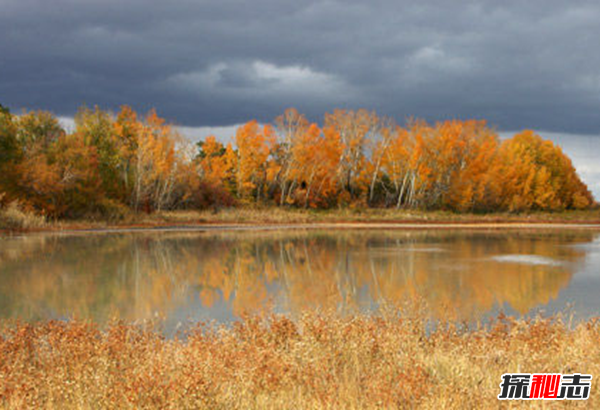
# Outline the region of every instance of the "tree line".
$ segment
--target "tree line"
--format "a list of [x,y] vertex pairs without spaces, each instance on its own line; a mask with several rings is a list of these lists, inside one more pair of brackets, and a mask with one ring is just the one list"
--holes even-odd
[[366,110],[336,110],[326,114],[321,126],[311,122],[295,109],[288,109],[271,124],[260,124],[254,120],[238,127],[232,143],[224,144],[211,135],[193,145],[153,111],[142,116],[126,105],[114,114],[100,109],[81,108],[75,117],[74,130],[67,132],[53,114],[43,111],[27,111],[15,116],[4,108],[0,108],[0,202],[17,201],[26,208],[53,217],[107,216],[131,210],[148,212],[170,209],[199,209],[210,207],[261,204],[307,208],[330,208],[342,206],[448,210],[469,212],[586,209],[594,204],[593,197],[560,147],[529,130],[501,142],[495,130],[480,120],[450,120],[433,124],[411,119],[402,127],[392,119]]

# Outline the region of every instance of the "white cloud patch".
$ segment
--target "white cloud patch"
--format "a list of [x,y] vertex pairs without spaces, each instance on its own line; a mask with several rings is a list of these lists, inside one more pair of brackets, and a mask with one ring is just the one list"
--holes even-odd
[[259,60],[252,63],[252,67],[258,84],[265,85],[272,91],[278,91],[292,93],[325,93],[341,91],[345,88],[343,82],[333,75],[315,71],[308,67],[295,65],[287,66],[280,66]]
[[167,82],[175,86],[186,88],[192,87],[194,89],[209,89],[217,86],[221,80],[222,72],[226,70],[228,66],[223,63],[218,63],[208,67],[206,70],[183,73],[179,73],[170,77]]
[[63,128],[68,132],[73,132],[75,129],[75,122],[73,118],[69,117],[59,116],[58,119],[59,122],[62,127]]
[[348,97],[351,92],[351,87],[338,77],[332,74],[321,72],[305,65],[279,65],[261,60],[254,60],[250,62],[236,62],[226,63],[222,62],[211,65],[203,70],[176,74],[169,77],[166,82],[168,86],[184,89],[196,93],[210,92],[229,93],[237,95],[248,95],[270,97],[318,97],[327,99],[341,96]]
[[408,59],[408,67],[417,71],[424,70],[428,70],[440,72],[455,73],[459,73],[463,76],[472,67],[468,59],[452,53],[438,46],[424,46],[415,51]]
[[194,127],[180,126],[176,127],[181,134],[192,142],[203,140],[209,135],[213,135],[220,141],[225,144],[232,142],[235,138],[236,130],[241,124],[225,126],[204,126]]

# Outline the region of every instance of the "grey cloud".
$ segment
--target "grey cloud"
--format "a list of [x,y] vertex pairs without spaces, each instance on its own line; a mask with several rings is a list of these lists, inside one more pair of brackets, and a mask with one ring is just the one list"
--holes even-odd
[[486,118],[500,129],[532,128],[571,133],[600,133],[600,16],[600,5],[596,2],[547,0],[499,2],[495,0],[449,2],[441,0],[409,1],[296,1],[258,0],[251,2],[220,0],[167,2],[155,0],[108,1],[44,0],[0,0],[0,102],[16,110],[22,107],[47,109],[68,117],[83,103],[114,109],[126,103],[142,111],[155,106],[160,114],[183,126],[213,126],[234,124],[253,118],[269,122],[286,107],[295,106],[315,121],[334,107],[366,107],[401,120],[409,115],[434,120],[448,118]]

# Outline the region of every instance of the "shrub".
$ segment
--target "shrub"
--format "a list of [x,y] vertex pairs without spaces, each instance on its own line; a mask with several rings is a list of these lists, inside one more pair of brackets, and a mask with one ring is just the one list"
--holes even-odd
[[18,201],[12,201],[5,207],[0,209],[0,229],[17,230],[36,228],[44,226],[46,222],[45,217],[23,209]]
[[122,221],[126,220],[130,218],[132,213],[129,207],[122,203],[118,201],[112,199],[106,198],[102,198],[98,203],[92,216],[95,218],[110,222],[115,222]]
[[223,207],[229,207],[235,205],[235,201],[233,197],[222,185],[214,184],[210,184],[202,181],[191,195],[190,202],[191,207],[198,209],[205,209],[210,208],[217,209]]

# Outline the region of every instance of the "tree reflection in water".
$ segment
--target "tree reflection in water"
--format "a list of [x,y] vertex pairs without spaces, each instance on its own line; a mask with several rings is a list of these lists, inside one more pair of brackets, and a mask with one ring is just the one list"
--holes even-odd
[[[271,306],[277,310],[297,314],[309,308],[335,309],[342,312],[373,309],[382,304],[397,304],[417,296],[425,301],[433,318],[472,320],[500,306],[509,306],[521,315],[556,298],[569,283],[586,253],[585,247],[563,245],[591,243],[598,234],[590,231],[450,231],[350,230],[331,231],[308,230],[304,231],[212,232],[147,232],[74,235],[35,235],[0,239],[0,316],[28,319],[74,316],[104,321],[112,317],[133,320],[150,318],[157,314],[167,318],[181,311],[220,309],[230,318]],[[521,255],[511,259],[505,255]]]

